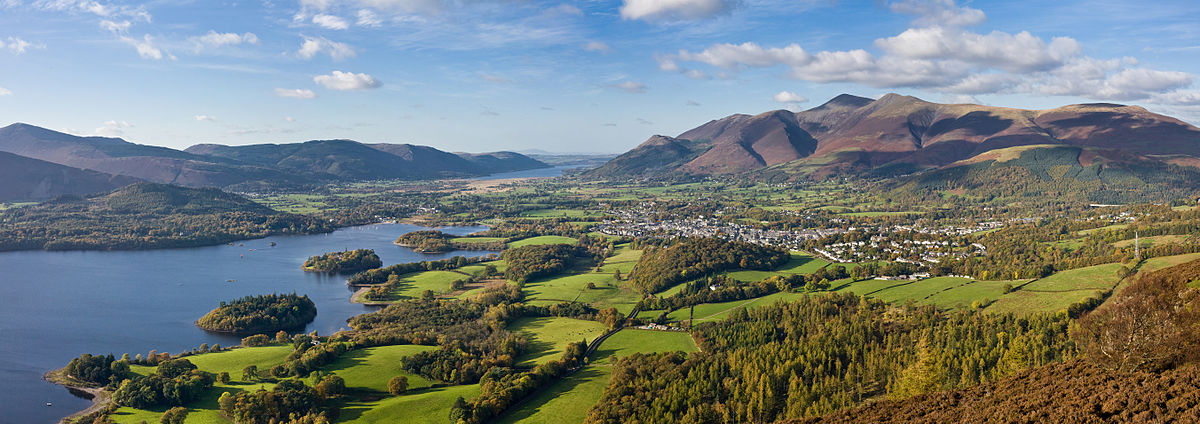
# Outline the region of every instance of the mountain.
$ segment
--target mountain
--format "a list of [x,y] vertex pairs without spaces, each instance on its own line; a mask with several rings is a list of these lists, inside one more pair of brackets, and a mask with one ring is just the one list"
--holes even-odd
[[6,182],[0,186],[0,201],[4,202],[44,200],[64,195],[81,195],[108,191],[139,181],[135,178],[124,176],[116,176],[99,172],[79,169],[5,152],[0,152],[0,181]]
[[509,172],[550,167],[550,165],[538,160],[518,153],[505,151],[475,154],[469,153],[456,153],[461,157],[470,163],[474,171],[483,173],[481,175],[505,172]]
[[219,158],[323,178],[349,180],[394,179],[417,179],[480,176],[494,173],[548,167],[546,164],[516,153],[504,152],[473,154],[445,152],[431,147],[406,144],[365,144],[350,140],[316,140],[301,143],[230,146],[205,144],[189,147],[185,152]]
[[[263,189],[290,188],[330,182],[384,179],[418,179],[479,176],[500,172],[549,167],[544,163],[517,153],[505,152],[474,154],[453,154],[430,147],[404,144],[364,144],[349,140],[317,140],[300,143],[235,146],[204,144],[193,146],[183,151],[162,147],[134,144],[118,138],[98,137],[80,137],[21,123],[0,128],[0,151],[67,166],[154,182],[193,187],[220,187],[248,191]],[[34,185],[35,181],[23,181],[22,184]]]
[[707,123],[675,137],[656,136],[587,175],[595,177],[732,174],[769,168],[774,172],[815,178],[852,173],[872,172],[878,175],[898,175],[950,166],[997,149],[1036,145],[1073,146],[1090,152],[1107,151],[1136,156],[1137,160],[1188,165],[1200,164],[1200,129],[1174,118],[1149,112],[1141,107],[1102,103],[1073,105],[1047,110],[1027,110],[966,104],[940,104],[891,93],[876,100],[843,94],[817,107],[797,113],[781,110],[755,115],[734,115]]

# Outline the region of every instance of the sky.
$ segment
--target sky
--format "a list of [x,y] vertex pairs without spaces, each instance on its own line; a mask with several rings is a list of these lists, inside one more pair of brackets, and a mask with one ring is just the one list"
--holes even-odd
[[1200,1],[1078,1],[832,0],[299,0],[228,1],[0,0],[0,125],[23,122],[74,134],[119,137],[138,143],[181,148],[206,142],[236,145],[342,138],[368,142],[415,143],[452,151],[531,150],[609,153],[626,151],[655,134],[676,135],[708,121],[737,113],[756,114],[776,109],[805,110],[844,92],[874,98],[893,91],[932,101],[1040,109],[1090,101],[1132,104],[1200,124]]

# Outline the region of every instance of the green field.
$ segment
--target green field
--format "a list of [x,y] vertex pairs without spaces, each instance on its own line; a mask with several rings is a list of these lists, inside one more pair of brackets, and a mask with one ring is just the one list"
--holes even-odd
[[1187,254],[1151,258],[1146,260],[1139,269],[1139,272],[1150,272],[1182,264],[1193,260],[1200,259],[1200,253]]
[[515,248],[524,246],[535,245],[560,244],[575,244],[578,240],[574,238],[562,236],[537,236],[508,243],[508,248]]
[[923,303],[932,304],[942,307],[965,309],[971,307],[974,302],[978,301],[984,304],[998,299],[1004,295],[1004,285],[1010,285],[1017,287],[1031,280],[1016,280],[1014,281],[973,281],[961,286],[937,293],[927,298]]
[[1063,271],[1035,281],[1023,287],[1021,290],[1051,292],[1058,292],[1091,289],[1111,289],[1119,279],[1117,272],[1123,265],[1117,263],[1113,263]]
[[443,294],[451,291],[451,284],[455,281],[465,279],[469,276],[458,272],[457,271],[425,271],[401,276],[401,283],[389,293],[390,299],[394,301],[409,298],[419,298],[425,290],[430,290],[437,294]]
[[909,300],[913,300],[918,302],[922,302],[927,298],[944,291],[964,285],[970,282],[970,279],[950,277],[937,277],[911,282],[908,284],[896,285],[886,289],[870,294],[870,296],[890,303],[903,303]]
[[[606,272],[595,273],[589,269],[577,268],[559,276],[533,281],[525,284],[524,291],[526,298],[532,301],[540,301],[554,303],[566,301],[577,301],[591,304],[600,309],[611,307],[615,307],[624,312],[630,311],[640,298],[639,294],[627,285],[627,281],[617,281],[612,273]],[[593,283],[596,288],[591,290],[587,288],[588,283]]]
[[401,360],[405,357],[424,351],[437,350],[434,346],[411,345],[395,345],[374,347],[351,351],[341,356],[334,362],[321,369],[337,375],[345,380],[347,388],[369,390],[382,393],[387,393],[387,382],[393,377],[402,375],[408,378],[409,390],[429,387],[433,382],[414,374],[403,371],[401,367]]
[[450,407],[459,396],[469,400],[479,395],[480,388],[478,384],[470,385],[442,387],[420,390],[416,392],[372,401],[347,402],[342,408],[338,423],[371,424],[413,423],[448,424]]
[[809,274],[830,263],[803,252],[792,252],[790,260],[786,263],[777,269],[770,271],[747,270],[727,272],[726,275],[739,281],[750,282],[760,281],[769,277],[776,275]]
[[[275,387],[273,383],[240,382],[242,369],[249,365],[256,365],[261,370],[266,370],[283,361],[293,350],[291,346],[264,346],[266,347],[240,348],[222,352],[194,355],[186,358],[201,370],[214,373],[229,372],[233,380],[228,384],[216,383],[213,388],[195,402],[189,405],[190,411],[186,422],[190,424],[229,423],[220,414],[217,400],[223,392],[237,393],[246,390],[256,390],[261,387],[268,389]],[[122,406],[111,416],[117,423],[139,423],[144,421],[156,424],[167,407],[162,407],[150,410],[141,410]],[[151,373],[155,367],[133,366],[130,370],[143,375]]]
[[[733,311],[740,308],[755,308],[770,305],[777,302],[788,302],[809,294],[804,292],[780,292],[769,295],[751,299],[717,303],[710,303],[695,305],[694,312],[694,319],[696,323],[708,321],[716,321],[724,319]],[[671,312],[668,316],[669,320],[678,322],[688,320],[691,308],[684,308]]]
[[529,340],[526,353],[519,358],[520,366],[531,366],[560,358],[569,343],[580,341],[590,341],[605,332],[607,327],[599,322],[571,318],[549,317],[524,317],[516,320],[508,326],[508,330],[514,333],[526,335]]
[[590,357],[590,363],[578,372],[569,376],[503,416],[498,422],[503,423],[553,424],[566,423],[579,423],[583,421],[589,408],[598,401],[610,378],[612,364],[615,359],[635,353],[644,353],[678,351],[697,352],[696,344],[686,332],[668,332],[627,329],[610,336]]

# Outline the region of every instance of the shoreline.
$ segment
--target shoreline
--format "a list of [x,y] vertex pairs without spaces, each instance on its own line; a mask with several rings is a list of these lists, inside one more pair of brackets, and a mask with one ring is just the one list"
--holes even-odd
[[79,418],[85,417],[108,408],[111,403],[111,393],[106,390],[102,387],[89,387],[86,385],[80,384],[66,374],[65,367],[46,372],[42,378],[46,381],[66,388],[71,391],[78,391],[91,395],[91,405],[84,409],[62,418],[57,421],[60,424],[65,424]]

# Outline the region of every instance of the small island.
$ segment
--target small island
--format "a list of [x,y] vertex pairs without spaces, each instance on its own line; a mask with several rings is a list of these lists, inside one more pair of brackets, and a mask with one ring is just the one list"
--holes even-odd
[[424,230],[403,234],[393,243],[397,245],[410,248],[419,253],[442,253],[457,250],[504,250],[506,238],[484,237],[455,237],[436,230]]
[[325,272],[352,273],[382,267],[382,262],[376,253],[370,249],[360,249],[351,251],[333,252],[311,257],[304,262],[303,270],[309,272]]
[[223,302],[217,307],[196,321],[196,325],[206,330],[240,335],[275,332],[280,330],[297,329],[313,321],[317,313],[314,303],[305,295],[290,294],[286,295],[274,294],[249,296],[229,302]]

